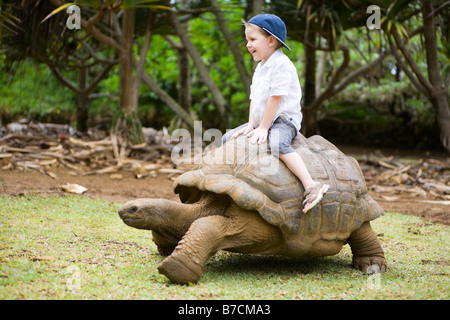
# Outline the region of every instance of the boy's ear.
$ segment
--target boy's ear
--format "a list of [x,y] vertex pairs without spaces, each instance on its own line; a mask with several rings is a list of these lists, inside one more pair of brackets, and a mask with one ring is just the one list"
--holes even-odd
[[269,40],[269,46],[272,46],[270,47],[276,46],[278,41],[274,36],[270,35]]

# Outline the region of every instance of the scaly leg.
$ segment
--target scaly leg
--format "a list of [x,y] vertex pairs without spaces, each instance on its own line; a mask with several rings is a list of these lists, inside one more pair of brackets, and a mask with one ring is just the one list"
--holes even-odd
[[225,227],[228,223],[229,218],[221,216],[209,216],[194,221],[185,236],[179,241],[178,245],[169,257],[162,261],[158,267],[158,271],[163,274],[173,282],[183,284],[192,283],[196,283],[202,275],[203,266],[210,257],[217,251],[219,243],[221,242]]
[[376,234],[371,227],[369,222],[365,222],[362,226],[351,234],[347,241],[351,248],[353,255],[353,266],[357,269],[363,272],[367,272],[368,267],[372,265],[377,265],[379,269],[382,273],[387,271],[387,264],[385,259],[384,252],[378,239]]
[[[280,230],[264,221],[257,212],[251,212],[247,211],[240,215],[235,215],[228,217],[218,215],[205,217],[199,219],[193,222],[189,230],[169,257],[162,261],[158,268],[159,272],[163,274],[173,282],[183,284],[192,283],[196,283],[202,275],[204,265],[212,255],[213,255],[219,250],[231,250],[237,252],[248,252],[274,254],[279,250],[280,244],[283,240]],[[243,210],[238,208],[234,205],[235,210]]]

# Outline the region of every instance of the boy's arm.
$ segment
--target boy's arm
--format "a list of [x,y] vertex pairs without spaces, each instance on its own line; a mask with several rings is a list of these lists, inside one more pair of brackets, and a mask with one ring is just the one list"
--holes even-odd
[[267,140],[268,132],[271,126],[277,112],[280,101],[283,96],[270,96],[266,104],[266,107],[264,111],[261,123],[255,130],[248,134],[248,137],[252,137],[251,143],[257,143],[259,144],[264,142]]
[[246,134],[245,135],[253,130],[254,130],[254,124],[252,118],[252,109],[253,105],[251,100],[249,110],[249,116],[248,125],[244,128],[240,130],[233,134],[234,135],[230,138],[233,139],[235,139],[236,138],[242,134]]
[[258,126],[267,130],[271,127],[272,124],[278,109],[279,104],[282,97],[283,96],[270,96],[268,100],[267,99],[266,107],[264,111],[260,126]]
[[254,124],[252,118],[252,116],[253,102],[251,99],[250,103],[249,112],[249,118],[248,122],[250,126],[251,125],[254,129]]

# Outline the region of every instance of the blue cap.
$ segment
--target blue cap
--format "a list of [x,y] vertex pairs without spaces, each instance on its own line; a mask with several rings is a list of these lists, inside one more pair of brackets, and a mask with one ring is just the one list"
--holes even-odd
[[290,48],[285,44],[286,40],[287,32],[286,27],[284,23],[278,16],[270,14],[260,14],[253,17],[248,22],[256,25],[260,27],[265,31],[274,36],[277,40],[281,42],[284,47],[290,51]]

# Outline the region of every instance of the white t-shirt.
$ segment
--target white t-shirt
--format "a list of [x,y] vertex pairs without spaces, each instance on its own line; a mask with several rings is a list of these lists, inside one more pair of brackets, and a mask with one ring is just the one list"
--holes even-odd
[[278,48],[267,61],[261,61],[257,66],[254,73],[250,90],[250,99],[253,103],[252,110],[252,117],[255,127],[259,126],[269,97],[272,96],[282,96],[276,115],[273,121],[280,116],[292,122],[297,129],[300,130],[302,118],[301,107],[300,102],[302,95],[301,87],[299,81],[296,68],[287,56],[283,53],[281,48]]

